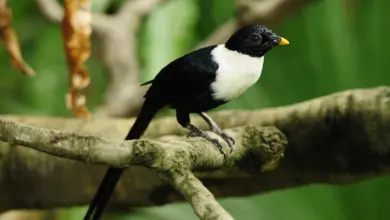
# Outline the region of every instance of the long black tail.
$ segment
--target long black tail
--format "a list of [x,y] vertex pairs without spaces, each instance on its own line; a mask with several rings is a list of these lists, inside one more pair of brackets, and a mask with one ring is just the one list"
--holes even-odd
[[[94,198],[91,203],[87,212],[83,220],[98,220],[103,212],[106,205],[124,169],[120,168],[109,167],[102,181]],[[150,122],[154,116],[163,106],[157,99],[146,98],[143,106],[134,124],[127,135],[125,140],[139,139],[144,132],[147,128]]]

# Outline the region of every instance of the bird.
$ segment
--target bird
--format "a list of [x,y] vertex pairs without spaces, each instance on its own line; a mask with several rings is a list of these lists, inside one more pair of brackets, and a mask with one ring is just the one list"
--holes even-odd
[[[210,127],[212,132],[221,137],[232,152],[234,144],[234,139],[221,129],[206,112],[235,99],[257,82],[262,73],[264,61],[264,55],[277,46],[289,44],[288,40],[276,34],[265,25],[251,24],[240,28],[233,33],[224,44],[220,44],[204,47],[190,52],[172,61],[160,70],[158,74],[153,79],[142,84],[142,86],[151,84],[144,96],[145,99],[136,120],[124,140],[133,140],[141,137],[156,114],[164,107],[168,107],[176,111],[176,118],[179,125],[189,130],[188,137],[200,137],[213,143],[226,158],[221,142],[211,137],[208,133],[192,124],[190,120],[190,113],[198,114]],[[102,214],[109,199],[125,168],[109,167],[93,199],[83,220],[98,220]]]

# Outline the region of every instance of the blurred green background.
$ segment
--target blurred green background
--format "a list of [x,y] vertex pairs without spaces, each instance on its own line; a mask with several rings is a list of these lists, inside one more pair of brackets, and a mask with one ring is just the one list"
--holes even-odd
[[[286,105],[338,91],[352,88],[373,87],[386,84],[390,77],[387,69],[390,47],[385,41],[390,38],[390,1],[386,0],[369,1],[365,0],[318,0],[300,12],[289,17],[273,30],[290,41],[290,46],[277,49],[267,54],[263,73],[260,82],[238,99],[220,108],[225,109],[237,108],[246,109],[255,109],[272,106]],[[34,1],[20,1],[8,1],[14,15],[14,27],[18,33],[25,59],[37,72],[37,76],[33,78],[25,77],[11,67],[8,54],[0,48],[0,114],[71,116],[65,106],[65,95],[68,85],[68,78],[59,26],[51,23],[41,15]],[[237,219],[255,220],[261,218],[265,220],[316,220],[329,219],[338,220],[389,219],[390,177],[383,177],[347,186],[334,186],[316,185],[242,198],[219,199],[224,207]],[[192,49],[215,29],[234,15],[234,0],[172,0],[157,7],[144,21],[140,32],[139,55],[141,57],[142,81],[150,79],[168,62]],[[132,213],[112,216],[108,219],[150,220],[155,219],[197,219],[188,204],[180,203],[160,207],[135,209]],[[87,65],[91,73],[92,83],[86,92],[89,108],[93,109],[101,104],[107,83],[108,77],[102,65],[97,60],[90,60]],[[63,219],[80,219],[86,209],[84,207],[71,209],[63,215]],[[93,0],[94,11],[101,11],[108,5],[106,0]]]

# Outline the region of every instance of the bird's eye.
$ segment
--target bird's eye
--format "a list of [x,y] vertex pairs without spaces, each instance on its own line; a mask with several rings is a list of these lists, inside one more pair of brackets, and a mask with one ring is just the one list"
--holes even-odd
[[250,37],[250,42],[253,44],[261,44],[262,40],[262,36],[258,34],[254,33],[256,34],[252,34]]

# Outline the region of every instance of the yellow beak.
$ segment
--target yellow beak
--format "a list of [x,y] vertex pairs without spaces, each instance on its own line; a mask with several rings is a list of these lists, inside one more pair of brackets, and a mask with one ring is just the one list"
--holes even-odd
[[282,37],[281,36],[281,40],[279,44],[280,45],[288,45],[289,43],[289,41]]

